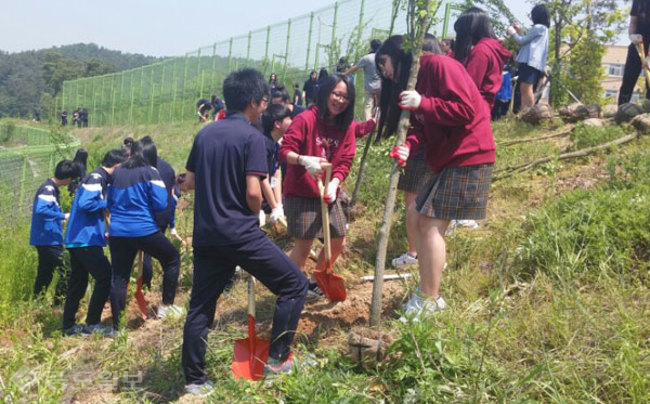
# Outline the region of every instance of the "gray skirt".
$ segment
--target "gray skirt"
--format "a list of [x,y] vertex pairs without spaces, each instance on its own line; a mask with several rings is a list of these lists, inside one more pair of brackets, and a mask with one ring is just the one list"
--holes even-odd
[[[285,211],[288,227],[287,231],[289,236],[299,239],[307,239],[322,238],[322,218],[320,198],[285,197]],[[340,238],[346,236],[346,222],[345,215],[340,202],[338,198],[333,204],[328,205],[330,220],[330,234],[332,238]]]

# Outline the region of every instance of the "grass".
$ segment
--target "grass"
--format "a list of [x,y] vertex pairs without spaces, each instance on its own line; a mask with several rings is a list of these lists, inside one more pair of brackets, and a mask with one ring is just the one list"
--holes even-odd
[[[346,358],[345,328],[328,330],[339,336],[329,341],[298,338],[296,353],[314,352],[317,364],[308,370],[283,377],[272,384],[235,381],[229,374],[233,340],[242,337],[245,282],[238,282],[232,295],[219,302],[220,321],[208,337],[207,370],[210,378],[218,381],[216,391],[206,402],[466,402],[619,402],[640,403],[650,401],[650,300],[648,262],[650,215],[650,139],[644,138],[611,153],[572,161],[552,162],[537,170],[493,183],[488,218],[477,231],[461,229],[448,238],[448,266],[443,281],[443,294],[452,307],[422,322],[402,324],[387,317],[384,326],[397,337],[388,357],[376,369],[364,370]],[[182,321],[149,322],[111,341],[62,338],[58,330],[62,312],[50,308],[48,298],[34,303],[27,299],[35,274],[35,250],[25,245],[28,225],[0,231],[0,381],[4,387],[0,400],[51,402],[74,399],[83,402],[186,402],[180,397],[183,381],[180,357]],[[372,146],[356,213],[342,267],[355,274],[367,273],[372,269],[387,179],[389,141]],[[76,130],[92,157],[120,144],[122,137],[152,134],[165,158],[180,172],[197,125]],[[592,145],[593,139],[609,140],[627,133],[628,127],[603,130],[579,128],[568,138],[499,148],[498,167],[520,163],[557,152],[563,148]],[[53,375],[87,370],[112,376],[116,372],[142,372],[142,381],[132,390],[121,380],[116,387],[68,383],[66,389]],[[561,125],[555,122],[541,129],[508,121],[494,124],[496,141],[538,136]],[[399,255],[406,247],[402,212],[397,212],[388,255]],[[26,364],[40,382],[23,392],[10,378]],[[182,294],[188,292],[191,255],[183,251]],[[178,215],[181,234],[190,234],[191,208]],[[345,186],[351,191],[355,177],[354,171]]]

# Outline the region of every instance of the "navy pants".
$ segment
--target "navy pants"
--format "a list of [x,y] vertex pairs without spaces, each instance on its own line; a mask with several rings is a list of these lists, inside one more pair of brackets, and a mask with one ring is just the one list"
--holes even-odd
[[189,309],[184,328],[182,362],[187,384],[201,384],[207,380],[204,372],[207,334],[213,323],[217,300],[234,273],[236,265],[240,266],[255,277],[278,297],[276,301],[269,354],[271,358],[284,360],[288,357],[309,284],[307,279],[285,253],[264,235],[261,231],[255,239],[238,244],[225,246],[194,247],[194,261],[193,284]]
[[126,305],[127,285],[129,281],[134,260],[138,251],[142,250],[160,261],[163,268],[163,280],[162,303],[169,306],[174,302],[179,275],[180,263],[180,256],[173,244],[159,231],[150,235],[139,237],[128,237],[110,236],[109,243],[113,269],[110,295],[113,318],[113,326],[117,329],[121,313],[124,311]]
[[[642,62],[634,44],[629,44],[626,61],[624,69],[622,83],[619,91],[618,104],[619,105],[630,102],[633,92],[642,69]],[[650,100],[650,87],[648,87],[647,82],[645,82],[646,94],[646,98]],[[644,40],[644,45],[647,52],[650,41]]]
[[111,266],[101,247],[97,246],[87,246],[89,247],[69,248],[71,263],[71,272],[68,287],[68,293],[64,307],[63,318],[63,329],[71,327],[75,324],[75,316],[79,307],[79,303],[85,294],[88,283],[88,279],[89,273],[95,280],[95,285],[90,299],[86,321],[87,325],[92,325],[100,323],[102,310],[110,294],[111,280]]
[[[144,253],[143,258],[143,285],[150,289],[153,276],[153,266],[152,257],[149,253]],[[167,226],[162,226],[164,227],[159,227],[161,232],[164,234],[166,230]]]
[[53,275],[55,270],[60,274],[57,282],[55,294],[55,303],[59,302],[65,297],[67,288],[67,280],[69,272],[65,267],[63,263],[63,245],[50,245],[48,246],[35,246],[38,253],[38,262],[37,275],[33,289],[33,294],[35,297],[45,292],[53,279]]

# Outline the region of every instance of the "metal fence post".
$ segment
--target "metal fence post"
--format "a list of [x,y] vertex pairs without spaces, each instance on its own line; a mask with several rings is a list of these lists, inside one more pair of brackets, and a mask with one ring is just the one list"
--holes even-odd
[[249,31],[248,36],[247,52],[246,61],[246,65],[247,67],[250,66],[250,52],[252,35],[252,31]]
[[351,62],[355,62],[359,60],[360,56],[361,41],[363,26],[364,11],[365,5],[365,0],[361,0],[360,11],[359,21],[357,31],[358,29],[357,36],[355,54],[355,60]]
[[[334,12],[332,30],[332,35],[330,47],[330,55],[334,55],[333,51],[334,52],[336,48],[336,27],[337,23],[338,7],[338,2],[335,2],[334,8]],[[332,63],[336,63],[336,61],[329,60],[331,61],[328,62]]]
[[[267,75],[268,59],[269,48],[270,40],[270,33],[271,27],[270,24],[267,28],[266,38],[265,51],[264,59],[263,63],[264,67],[264,73],[265,77]],[[270,72],[273,73],[273,71]]]
[[180,121],[184,121],[185,109],[185,95],[187,84],[188,63],[189,53],[186,53],[184,63],[184,73],[182,90],[181,103],[181,117]]
[[291,19],[288,20],[287,33],[287,37],[286,42],[285,53],[283,71],[283,77],[282,81],[286,83],[286,77],[288,64],[288,60],[290,45],[290,33],[291,29],[292,21]]
[[314,13],[312,12],[310,13],[309,34],[308,32],[307,49],[306,56],[305,71],[309,71],[309,64],[311,45],[312,39],[313,27]]
[[233,38],[231,37],[229,42],[229,46],[228,63],[228,72],[232,71],[231,65],[232,61],[232,52]]
[[23,211],[25,192],[25,188],[26,172],[28,159],[26,154],[23,157],[23,164],[20,185],[19,210],[20,213],[24,212]]
[[151,89],[150,108],[148,119],[148,123],[153,124],[153,118],[154,98],[155,93],[154,74],[154,69],[152,65],[151,69],[150,80]]

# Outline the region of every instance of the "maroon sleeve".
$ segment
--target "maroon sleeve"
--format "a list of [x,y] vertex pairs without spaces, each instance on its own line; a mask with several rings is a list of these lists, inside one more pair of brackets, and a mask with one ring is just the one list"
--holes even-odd
[[420,70],[418,80],[424,79],[431,88],[430,94],[435,94],[430,97],[423,97],[417,112],[422,114],[425,122],[447,126],[463,126],[472,122],[477,112],[475,105],[479,105],[478,100],[473,98],[480,96],[473,81],[469,78],[467,72],[446,61],[441,57],[436,60],[434,66],[430,63]]
[[479,90],[480,92],[485,79],[487,73],[491,64],[491,61],[488,55],[484,52],[479,51],[470,53],[466,66],[467,72],[474,82]]
[[353,125],[351,125],[347,132],[341,145],[337,150],[332,162],[332,178],[339,178],[341,183],[345,180],[349,173],[356,151],[356,144]]
[[357,138],[361,138],[366,135],[370,133],[375,129],[376,125],[376,124],[375,120],[371,119],[368,120],[360,123],[354,122],[351,124],[355,126],[355,137]]
[[306,130],[306,120],[299,114],[292,122],[287,131],[283,136],[281,146],[278,152],[279,157],[283,162],[287,163],[287,154],[292,151],[298,154],[301,152],[301,146],[305,142]]

